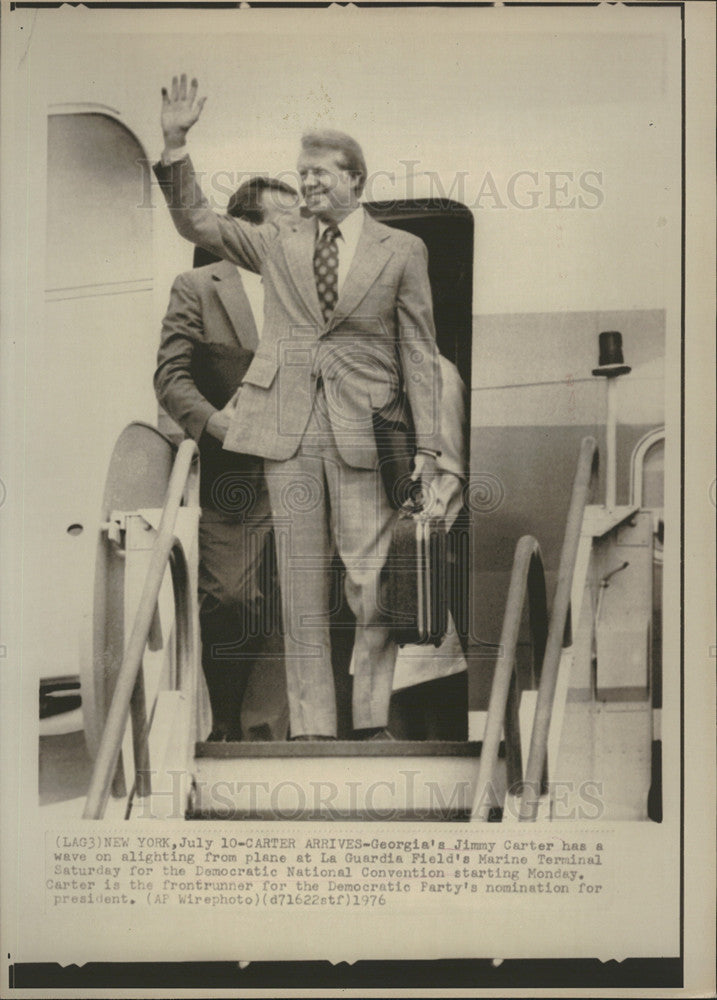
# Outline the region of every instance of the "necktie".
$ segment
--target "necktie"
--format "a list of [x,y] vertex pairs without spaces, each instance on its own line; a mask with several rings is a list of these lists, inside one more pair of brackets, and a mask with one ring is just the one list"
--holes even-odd
[[328,320],[336,305],[338,297],[338,249],[336,240],[340,233],[338,227],[330,223],[317,241],[314,254],[314,269],[318,296],[324,321]]

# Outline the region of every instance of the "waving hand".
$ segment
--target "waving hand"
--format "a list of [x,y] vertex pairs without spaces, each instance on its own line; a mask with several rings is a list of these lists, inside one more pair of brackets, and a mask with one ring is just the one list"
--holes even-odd
[[199,118],[206,99],[204,96],[197,101],[198,82],[193,78],[188,89],[186,74],[182,74],[179,78],[173,77],[170,93],[166,88],[162,88],[162,103],[161,122],[166,149],[173,149],[181,147],[186,142],[186,134]]

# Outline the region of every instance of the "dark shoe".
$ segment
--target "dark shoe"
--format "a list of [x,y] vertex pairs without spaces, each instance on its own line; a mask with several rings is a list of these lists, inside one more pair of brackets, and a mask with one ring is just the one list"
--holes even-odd
[[241,742],[241,729],[219,726],[212,729],[212,730],[207,738],[207,742]]
[[378,727],[380,728],[375,728],[360,730],[357,731],[357,738],[362,741],[395,741],[395,739],[386,727]]

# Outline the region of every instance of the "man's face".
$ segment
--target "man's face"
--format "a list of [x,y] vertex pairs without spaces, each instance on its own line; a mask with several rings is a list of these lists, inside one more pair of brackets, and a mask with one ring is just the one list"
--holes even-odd
[[342,157],[340,153],[334,150],[315,149],[301,151],[297,166],[300,179],[300,187],[306,206],[310,213],[324,219],[339,222],[357,206],[358,198],[355,190],[356,178],[341,166]]
[[264,223],[276,222],[281,216],[293,214],[299,216],[299,198],[294,194],[275,189],[265,188],[260,194],[260,201]]

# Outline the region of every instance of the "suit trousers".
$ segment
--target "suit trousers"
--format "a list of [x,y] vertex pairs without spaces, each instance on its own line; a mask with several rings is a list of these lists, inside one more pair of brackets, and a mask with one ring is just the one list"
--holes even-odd
[[355,669],[352,700],[354,729],[381,727],[387,724],[397,646],[390,638],[381,609],[381,572],[386,560],[396,514],[388,502],[378,469],[361,469],[348,466],[339,453],[328,416],[323,389],[319,388],[306,431],[296,455],[285,461],[265,460],[265,474],[272,506],[285,631],[285,651],[291,735],[335,736],[337,723],[329,628],[331,614],[338,609],[330,607],[330,577],[333,554],[338,553],[345,567],[345,594],[356,621],[354,648]]
[[199,615],[202,644],[202,662],[212,707],[213,727],[233,739],[256,740],[285,740],[288,732],[288,708],[280,612],[268,499],[265,490],[249,516],[239,517],[205,508],[200,521],[199,536]]

